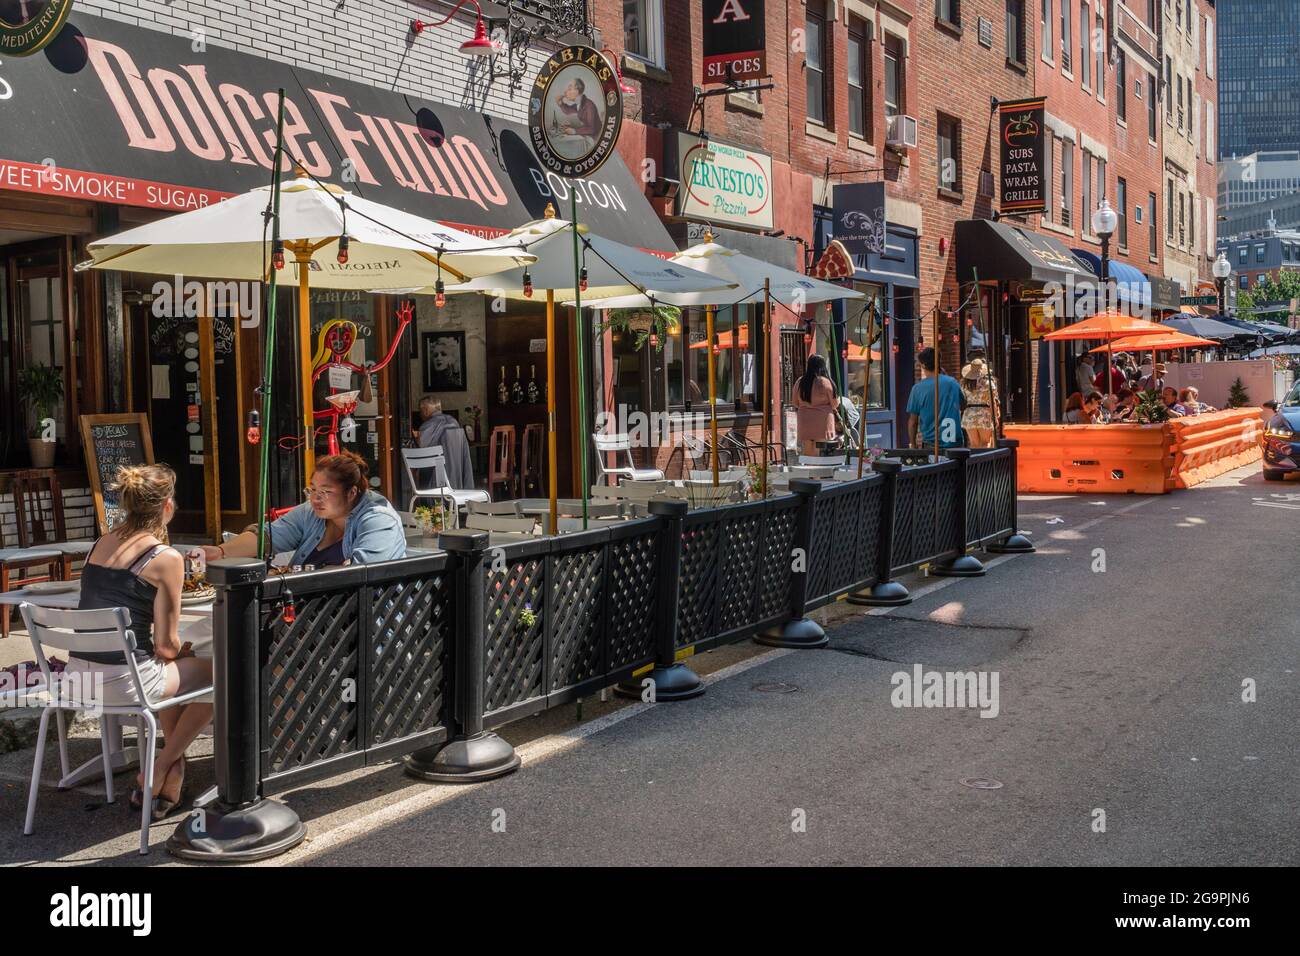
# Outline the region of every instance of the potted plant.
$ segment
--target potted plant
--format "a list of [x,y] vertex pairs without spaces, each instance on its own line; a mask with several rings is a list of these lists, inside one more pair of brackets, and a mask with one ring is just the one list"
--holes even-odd
[[431,506],[422,506],[414,509],[413,516],[418,527],[424,537],[434,537],[439,531],[444,529],[444,511],[441,503]]
[[[36,364],[20,370],[17,377],[17,396],[35,413],[35,422],[29,434],[29,449],[33,467],[48,468],[53,466],[56,444],[52,421],[54,406],[64,397],[62,370],[48,365]],[[48,432],[46,426],[47,420],[51,422]]]
[[1138,400],[1132,415],[1132,421],[1141,424],[1152,424],[1164,422],[1169,420],[1168,410],[1164,403],[1160,393],[1151,388],[1138,393]]

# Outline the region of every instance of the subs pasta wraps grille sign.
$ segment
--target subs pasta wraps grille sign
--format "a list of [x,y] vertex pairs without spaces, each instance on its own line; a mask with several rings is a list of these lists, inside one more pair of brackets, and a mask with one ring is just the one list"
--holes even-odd
[[529,104],[529,126],[532,146],[542,164],[553,173],[566,178],[586,176],[598,169],[615,149],[622,121],[622,95],[617,75],[603,55],[590,47],[576,45],[557,50],[541,68],[531,90]]
[[1024,214],[1045,212],[1047,208],[1045,172],[1045,97],[999,103],[999,123],[1001,151],[1000,211],[1005,214]]
[[772,168],[770,156],[712,140],[705,140],[690,134],[678,133],[676,143],[681,186],[677,198],[677,215],[702,219],[717,223],[735,224],[751,229],[771,229],[773,225]]

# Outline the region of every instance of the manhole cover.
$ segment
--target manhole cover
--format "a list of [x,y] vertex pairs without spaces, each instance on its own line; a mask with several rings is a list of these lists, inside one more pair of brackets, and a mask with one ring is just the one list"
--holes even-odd
[[751,690],[762,692],[787,694],[797,692],[800,688],[796,684],[785,682],[759,682],[751,685]]
[[1002,788],[1003,784],[999,781],[989,778],[964,778],[959,782],[964,786],[974,789],[985,790],[994,790]]

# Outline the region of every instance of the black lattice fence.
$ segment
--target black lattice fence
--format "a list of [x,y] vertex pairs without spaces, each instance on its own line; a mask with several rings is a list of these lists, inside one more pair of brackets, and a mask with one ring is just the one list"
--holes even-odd
[[968,462],[967,492],[966,496],[968,545],[980,545],[1015,532],[1016,463],[1012,448],[997,448],[973,453]]
[[654,659],[654,629],[661,523],[656,519],[645,519],[588,531],[489,548],[484,566],[486,624],[484,690],[484,725],[497,726],[622,680]]
[[454,608],[446,554],[373,565],[350,567],[268,579],[263,586],[260,608],[261,651],[260,752],[263,793],[271,793],[360,766],[381,762],[447,738],[444,710]]
[[938,462],[906,467],[897,476],[894,537],[890,567],[896,575],[929,562],[960,553],[963,549],[955,510],[958,506],[958,471],[960,463],[949,458]]
[[800,501],[793,496],[693,511],[683,519],[677,646],[701,649],[738,640],[789,617],[790,585],[795,531]]
[[808,557],[809,575],[807,608],[813,608],[828,604],[841,594],[869,586],[876,581],[876,561],[881,541],[884,476],[870,475],[861,479],[825,487],[815,497],[811,553]]

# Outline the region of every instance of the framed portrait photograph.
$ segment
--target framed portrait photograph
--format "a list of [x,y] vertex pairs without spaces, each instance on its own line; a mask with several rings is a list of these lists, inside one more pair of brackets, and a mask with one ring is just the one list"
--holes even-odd
[[423,391],[428,392],[467,391],[466,339],[464,331],[441,331],[427,332],[421,334],[423,358]]

